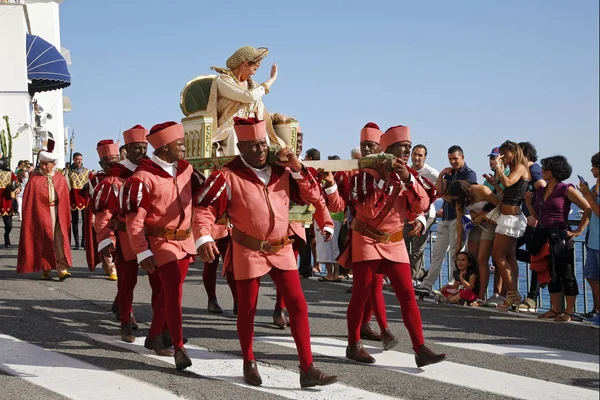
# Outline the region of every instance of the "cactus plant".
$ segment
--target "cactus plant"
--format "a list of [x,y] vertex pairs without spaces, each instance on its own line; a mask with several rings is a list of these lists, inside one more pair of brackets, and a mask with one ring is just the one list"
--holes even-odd
[[17,139],[19,135],[18,131],[14,138],[11,133],[9,121],[9,117],[5,115],[3,117],[6,126],[6,130],[0,130],[0,150],[4,158],[8,160],[9,166],[12,160],[13,139]]

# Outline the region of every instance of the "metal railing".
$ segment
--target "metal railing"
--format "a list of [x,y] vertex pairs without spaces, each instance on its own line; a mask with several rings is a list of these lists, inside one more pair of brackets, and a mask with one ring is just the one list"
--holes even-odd
[[[583,277],[583,268],[585,264],[587,256],[587,249],[582,235],[575,239],[574,260],[575,272],[580,293],[575,304],[575,313],[587,313],[593,309],[593,299],[588,282]],[[529,291],[531,280],[531,272],[527,263],[519,262],[519,277],[517,281],[517,286],[521,295],[525,296]],[[446,268],[442,268],[440,275],[437,280],[437,287],[433,288],[439,290],[448,280],[451,271],[450,256],[449,252],[446,252],[445,262]],[[540,288],[540,293],[537,300],[538,308],[545,309],[550,308],[549,296],[547,288]],[[435,241],[430,232],[427,242],[428,257],[426,257],[425,263],[428,270],[433,258],[433,244]],[[493,285],[494,273],[490,270],[490,283],[487,290],[487,298],[493,293]],[[575,226],[579,224],[579,220],[569,220],[570,225]],[[521,279],[525,275],[525,282]],[[434,223],[437,224],[438,220]]]

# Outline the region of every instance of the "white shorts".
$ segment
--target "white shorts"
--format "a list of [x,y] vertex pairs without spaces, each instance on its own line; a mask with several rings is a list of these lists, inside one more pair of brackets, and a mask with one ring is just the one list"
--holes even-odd
[[518,215],[505,215],[503,214],[499,217],[495,231],[496,233],[515,238],[519,238],[523,236],[525,232],[527,225],[527,220],[522,213]]

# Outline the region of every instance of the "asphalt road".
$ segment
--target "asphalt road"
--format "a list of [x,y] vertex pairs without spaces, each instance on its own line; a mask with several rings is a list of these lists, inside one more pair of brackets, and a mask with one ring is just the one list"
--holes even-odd
[[[127,398],[127,390],[140,393],[139,398],[168,398],[167,394],[187,399],[286,398],[366,398],[439,399],[449,397],[467,399],[542,398],[561,398],[561,393],[570,393],[576,398],[598,398],[599,382],[598,363],[600,330],[577,323],[560,323],[541,321],[531,317],[424,302],[420,302],[426,341],[433,349],[448,353],[448,362],[418,370],[414,364],[409,337],[403,325],[397,300],[391,295],[386,295],[389,324],[401,342],[393,351],[381,352],[377,342],[365,342],[379,349],[371,352],[379,361],[373,365],[361,365],[343,358],[346,335],[346,309],[349,298],[344,284],[324,283],[312,279],[301,281],[308,304],[315,361],[325,372],[339,375],[339,383],[334,389],[299,390],[297,356],[290,344],[290,330],[281,331],[272,325],[272,310],[275,299],[274,285],[268,277],[263,280],[255,325],[255,352],[264,381],[262,392],[245,385],[242,380],[242,366],[235,319],[232,315],[232,298],[225,280],[219,276],[217,284],[218,299],[225,312],[222,316],[206,312],[207,298],[201,278],[202,262],[192,265],[184,287],[183,305],[184,335],[188,337],[194,364],[192,371],[179,372],[172,366],[172,359],[159,359],[137,346],[124,347],[118,340],[119,325],[110,311],[117,283],[106,280],[101,269],[94,272],[87,271],[84,251],[73,251],[72,277],[64,282],[40,280],[40,273],[18,277],[16,270],[19,223],[15,218],[12,249],[0,249],[0,399]],[[134,299],[135,313],[141,327],[135,334],[143,339],[151,321],[150,290],[145,274],[141,271]]]

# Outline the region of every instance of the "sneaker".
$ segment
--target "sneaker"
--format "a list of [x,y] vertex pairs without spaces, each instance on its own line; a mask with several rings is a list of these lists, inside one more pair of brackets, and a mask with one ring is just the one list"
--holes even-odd
[[498,306],[496,305],[503,304],[505,300],[505,298],[496,293],[486,301],[486,306],[494,308]]
[[537,305],[535,301],[532,299],[527,297],[518,305],[519,312],[536,312],[537,310]]
[[596,314],[594,317],[585,319],[582,322],[586,324],[599,326],[600,322],[600,314]]
[[590,319],[599,314],[598,310],[593,309],[593,310],[587,313],[581,315],[581,318],[586,319]]

